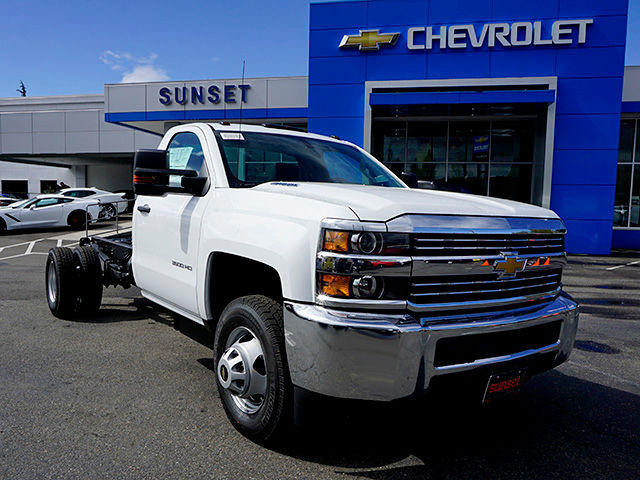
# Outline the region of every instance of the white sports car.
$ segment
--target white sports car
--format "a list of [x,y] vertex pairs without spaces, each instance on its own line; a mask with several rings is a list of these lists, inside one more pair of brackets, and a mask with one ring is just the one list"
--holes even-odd
[[89,214],[89,221],[93,222],[101,218],[102,205],[95,204],[95,200],[70,198],[60,195],[40,195],[34,198],[17,202],[5,207],[0,208],[0,231],[27,228],[38,228],[68,226],[75,229],[84,228],[86,220],[86,210]]
[[116,213],[116,208],[118,213],[123,213],[127,208],[127,202],[121,202],[124,198],[123,194],[119,194],[106,191],[93,187],[81,187],[77,188],[64,188],[57,193],[66,197],[88,199],[95,201],[100,201],[104,206],[102,212],[102,216],[106,218],[114,217]]

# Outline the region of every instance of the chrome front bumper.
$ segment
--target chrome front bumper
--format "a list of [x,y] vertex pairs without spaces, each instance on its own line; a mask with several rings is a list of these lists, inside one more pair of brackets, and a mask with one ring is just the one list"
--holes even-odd
[[[407,316],[386,314],[336,311],[317,305],[301,304],[285,301],[284,320],[286,348],[292,382],[297,386],[325,395],[343,398],[386,401],[409,396],[428,387],[432,378],[437,376],[519,361],[526,361],[542,354],[553,355],[552,367],[568,359],[573,346],[578,323],[578,305],[564,293],[545,307],[528,313],[506,314],[488,319],[444,324],[422,324]],[[473,362],[435,367],[434,362],[437,341],[442,338],[515,330],[559,320],[563,321],[558,341],[540,348],[517,351],[497,357],[477,359]]]

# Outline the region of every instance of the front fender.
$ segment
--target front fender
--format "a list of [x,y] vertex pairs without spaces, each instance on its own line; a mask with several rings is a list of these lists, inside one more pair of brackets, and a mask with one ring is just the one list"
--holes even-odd
[[322,219],[327,217],[357,220],[355,214],[347,207],[314,200],[248,189],[214,189],[212,200],[202,223],[198,262],[198,284],[205,287],[198,290],[198,302],[203,318],[208,318],[206,291],[209,259],[214,252],[228,253],[263,263],[275,269],[281,280],[282,295],[286,299],[305,303],[315,301],[315,261]]

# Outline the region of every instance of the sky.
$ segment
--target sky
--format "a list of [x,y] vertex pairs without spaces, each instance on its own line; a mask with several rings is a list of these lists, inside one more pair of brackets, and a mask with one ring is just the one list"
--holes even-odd
[[[309,0],[183,0],[179,1],[117,0],[32,0],[28,2],[12,2],[0,0],[0,97],[18,96],[16,89],[21,79],[26,84],[29,96],[102,93],[104,84],[132,81],[193,80],[198,79],[240,77],[242,68],[242,59],[246,59],[246,77],[306,75],[308,71],[308,42]],[[630,0],[626,65],[640,65],[640,0]]]

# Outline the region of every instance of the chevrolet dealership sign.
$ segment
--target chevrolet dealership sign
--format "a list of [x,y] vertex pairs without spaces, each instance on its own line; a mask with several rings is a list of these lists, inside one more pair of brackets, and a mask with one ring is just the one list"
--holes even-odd
[[[576,19],[574,20],[559,20],[554,22],[549,33],[543,34],[541,21],[521,21],[510,23],[487,23],[479,27],[471,24],[431,27],[412,27],[407,30],[407,49],[412,50],[430,50],[437,46],[442,50],[447,49],[463,49],[469,47],[476,48],[501,46],[505,47],[537,45],[572,45],[577,34],[577,43],[582,44],[586,43],[587,26],[593,24],[593,19]],[[377,30],[362,30],[356,35],[344,35],[339,48],[357,48],[361,51],[375,51],[385,46],[393,46],[400,36],[400,32],[386,33],[381,33]]]

